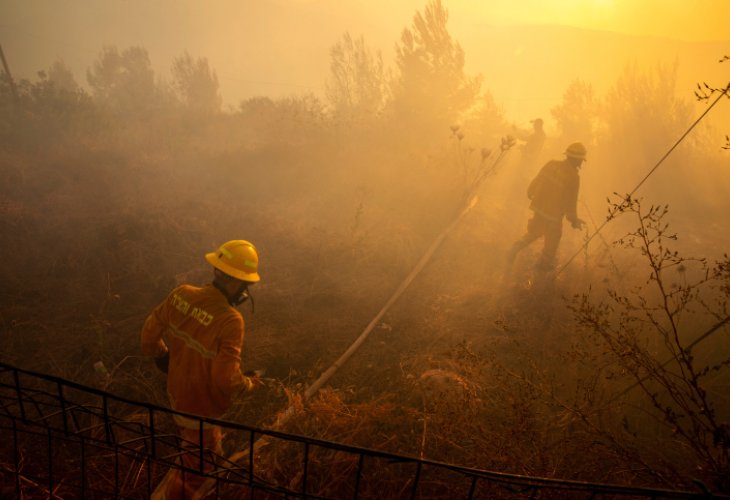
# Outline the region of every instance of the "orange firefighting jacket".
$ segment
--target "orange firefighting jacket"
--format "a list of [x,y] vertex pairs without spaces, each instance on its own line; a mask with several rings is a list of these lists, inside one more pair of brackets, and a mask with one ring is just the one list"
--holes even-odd
[[553,160],[545,164],[528,187],[528,197],[531,201],[530,208],[536,213],[550,220],[558,222],[565,216],[568,220],[573,221],[577,219],[577,203],[579,187],[579,178],[578,169],[566,160]]
[[211,284],[201,288],[190,285],[182,285],[174,289],[163,302],[158,305],[147,318],[141,333],[142,354],[159,357],[169,350],[170,356],[168,371],[167,388],[172,408],[176,410],[214,418],[220,417],[229,408],[233,394],[243,388],[250,389],[251,379],[242,375],[240,369],[240,358],[244,332],[244,321],[240,313],[229,305],[224,295]]

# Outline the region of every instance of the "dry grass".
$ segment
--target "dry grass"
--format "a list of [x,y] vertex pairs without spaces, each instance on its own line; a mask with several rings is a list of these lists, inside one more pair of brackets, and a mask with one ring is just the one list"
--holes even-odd
[[[188,133],[174,127],[101,130],[79,142],[58,142],[36,151],[10,147],[0,150],[0,169],[9,182],[0,190],[0,229],[7,235],[0,250],[2,361],[105,389],[126,397],[165,405],[164,378],[138,354],[138,334],[147,312],[178,282],[208,280],[203,254],[227,238],[244,237],[253,240],[261,252],[263,281],[252,290],[257,303],[254,315],[244,306],[247,328],[243,361],[247,369],[266,368],[271,384],[236,401],[227,418],[256,425],[273,426],[284,407],[293,413],[277,428],[292,433],[423,458],[512,473],[671,487],[685,486],[695,474],[693,460],[681,452],[662,456],[673,440],[637,396],[609,406],[612,396],[632,382],[594,339],[578,333],[564,299],[592,285],[617,282],[628,289],[639,265],[603,244],[592,245],[590,253],[555,281],[536,280],[531,268],[538,249],[525,250],[511,275],[504,274],[503,256],[511,241],[519,236],[526,220],[510,198],[516,180],[507,173],[482,187],[478,206],[465,218],[355,356],[313,400],[304,403],[300,395],[356,338],[456,211],[475,160],[461,164],[451,156],[448,136],[425,150],[397,151],[397,138],[371,132],[366,141],[350,138],[345,159],[342,144],[319,129],[291,138],[222,116],[219,123]],[[358,466],[351,455],[314,448],[309,491],[340,498]],[[262,479],[299,488],[302,447],[277,441],[261,449],[258,458]],[[374,462],[368,470],[369,486],[382,495],[398,497],[408,491],[408,470]],[[124,472],[124,487],[137,488],[144,471],[131,462]],[[565,233],[562,257],[581,245],[583,235]],[[444,477],[429,482],[434,499],[449,486]],[[100,360],[111,374],[101,379],[92,367]],[[727,384],[727,374],[714,380],[715,391],[722,393]],[[243,445],[230,435],[228,450]]]

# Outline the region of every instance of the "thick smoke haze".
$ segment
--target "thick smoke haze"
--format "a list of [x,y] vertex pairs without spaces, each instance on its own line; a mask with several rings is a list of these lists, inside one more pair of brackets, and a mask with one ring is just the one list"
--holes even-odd
[[[31,78],[57,60],[65,61],[83,85],[85,71],[103,46],[142,46],[148,50],[156,73],[168,79],[170,62],[185,51],[197,57],[206,57],[218,75],[224,104],[235,106],[243,99],[263,95],[275,98],[308,92],[323,96],[329,64],[329,48],[346,32],[363,37],[370,48],[381,51],[387,64],[392,64],[395,44],[415,11],[426,5],[421,1],[338,2],[333,0],[182,2],[168,0],[155,2],[104,0],[96,2],[27,2],[11,0],[0,6],[1,42],[17,77]],[[507,117],[524,123],[538,113],[544,116],[571,80],[579,76],[602,91],[624,65],[632,60],[643,66],[679,61],[679,88],[722,75],[722,69],[715,64],[729,37],[723,21],[730,16],[730,6],[721,0],[679,1],[564,0],[556,3],[532,0],[476,2],[451,0],[443,4],[449,9],[449,31],[465,50],[467,72],[486,75],[485,85],[504,106]],[[539,72],[541,85],[533,85],[535,74]]]
[[[271,385],[237,399],[224,418],[268,429],[291,403],[295,418],[276,430],[481,469],[553,478],[694,490],[699,479],[713,491],[730,492],[728,366],[730,291],[730,100],[726,94],[730,80],[729,1],[608,0],[374,1],[294,0],[185,2],[175,1],[4,1],[0,4],[0,43],[8,69],[0,71],[0,361],[88,385],[140,402],[168,405],[164,376],[140,353],[139,332],[150,311],[179,283],[210,283],[211,271],[203,256],[229,239],[249,239],[259,251],[261,281],[250,288],[254,300],[239,307],[245,319],[244,370],[265,369]],[[542,261],[543,240],[510,255],[538,209],[530,206],[527,187],[549,161],[565,159],[568,147],[573,155],[588,151],[578,173],[577,220],[563,221],[554,268]],[[290,485],[297,472],[292,455],[272,445],[256,469],[269,483]],[[306,404],[300,396],[370,324],[371,335],[315,398]],[[356,466],[340,463],[325,481],[335,493]],[[0,438],[1,466],[33,447],[22,441],[19,454]],[[132,484],[122,495],[139,498],[141,486]],[[18,468],[0,467],[0,482]],[[101,380],[95,366],[110,368]],[[245,446],[231,438],[226,449]]]

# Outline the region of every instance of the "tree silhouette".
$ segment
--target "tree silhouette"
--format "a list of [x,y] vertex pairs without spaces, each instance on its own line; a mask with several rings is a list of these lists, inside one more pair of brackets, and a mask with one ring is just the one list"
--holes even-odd
[[563,100],[560,104],[551,109],[551,113],[557,124],[562,143],[580,141],[588,145],[593,143],[593,139],[596,126],[598,103],[594,96],[592,85],[576,78],[571,82],[563,95]]
[[383,106],[386,93],[386,89],[382,56],[379,51],[374,54],[366,47],[363,36],[353,40],[350,34],[346,32],[339,41],[330,49],[330,76],[326,86],[326,94],[335,116],[346,121],[360,120],[376,116]]
[[[701,84],[697,83],[697,88],[694,93],[697,100],[700,101],[708,101],[717,93],[721,93],[726,95],[726,97],[730,98],[730,82],[723,88],[712,86],[705,82]],[[721,147],[724,149],[730,149],[730,136],[725,135],[725,145]],[[730,60],[730,56],[725,55],[717,62],[721,63]]]
[[99,57],[87,72],[87,79],[95,99],[100,104],[118,113],[125,114],[144,113],[152,109],[159,101],[161,93],[155,83],[154,74],[147,50],[141,47],[131,47],[120,53],[115,46],[106,46]]
[[179,98],[189,109],[205,114],[220,112],[222,101],[219,91],[219,84],[215,72],[210,69],[207,58],[199,58],[195,59],[186,52],[183,56],[174,59],[171,70],[173,78],[172,85]]
[[[653,422],[666,428],[674,449],[687,456],[694,454],[696,466],[684,468],[720,491],[727,492],[730,487],[730,425],[722,405],[722,398],[710,388],[720,373],[726,374],[730,363],[730,357],[724,349],[716,349],[715,355],[698,355],[692,348],[727,323],[730,310],[730,258],[726,255],[712,266],[706,258],[685,257],[671,247],[678,238],[670,229],[667,220],[668,206],[642,207],[641,201],[628,195],[612,206],[615,211],[633,215],[638,222],[638,227],[616,242],[619,246],[636,253],[646,264],[646,276],[637,275],[640,279],[627,291],[608,288],[606,298],[598,300],[591,296],[592,291],[576,296],[572,308],[578,321],[591,336],[601,340],[607,351],[624,373],[632,378],[635,384],[612,398],[610,402],[617,405],[635,387],[648,401],[653,410],[645,410]],[[712,327],[703,335],[692,340],[688,334],[698,323]],[[623,416],[625,428],[629,429],[629,422],[642,422],[643,416],[626,410]],[[713,339],[718,348],[724,340]],[[682,478],[679,472],[673,480]]]
[[89,96],[77,83],[71,70],[61,61],[56,61],[45,71],[38,72],[39,81],[31,84],[24,83],[23,87],[27,90],[26,94],[28,98],[27,105],[36,115],[45,117],[46,120],[56,121],[60,120],[66,122],[61,126],[68,127],[72,125],[69,120],[73,114],[78,118],[83,114],[91,112],[93,106]]
[[[650,164],[658,158],[691,121],[690,105],[685,100],[678,98],[676,93],[677,65],[671,67],[659,67],[654,71],[641,72],[635,65],[627,66],[613,88],[606,97],[604,114],[608,142],[612,144],[612,149],[620,162],[630,167],[634,167],[638,164]],[[634,165],[627,165],[632,161]]]
[[56,89],[68,92],[78,92],[80,88],[72,72],[64,62],[59,60],[53,63],[45,74],[48,81],[52,83]]
[[413,19],[412,27],[403,31],[399,42],[396,46],[396,55],[397,77],[392,81],[393,109],[397,116],[408,118],[416,123],[445,127],[456,121],[473,103],[480,90],[481,77],[470,78],[464,72],[464,52],[459,43],[453,40],[447,29],[448,13],[439,0],[431,0],[422,13],[416,13]]

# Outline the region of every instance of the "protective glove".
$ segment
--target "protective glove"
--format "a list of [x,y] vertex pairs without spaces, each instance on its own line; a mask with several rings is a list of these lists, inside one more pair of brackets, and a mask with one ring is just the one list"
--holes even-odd
[[170,355],[168,350],[163,356],[154,358],[155,365],[160,371],[166,374],[168,373]]
[[574,229],[581,229],[585,226],[585,222],[581,219],[576,217],[575,219],[571,220],[571,224]]
[[246,391],[250,391],[260,386],[265,385],[261,377],[265,371],[261,370],[255,370],[253,371],[246,371],[242,373],[243,381],[243,386]]

